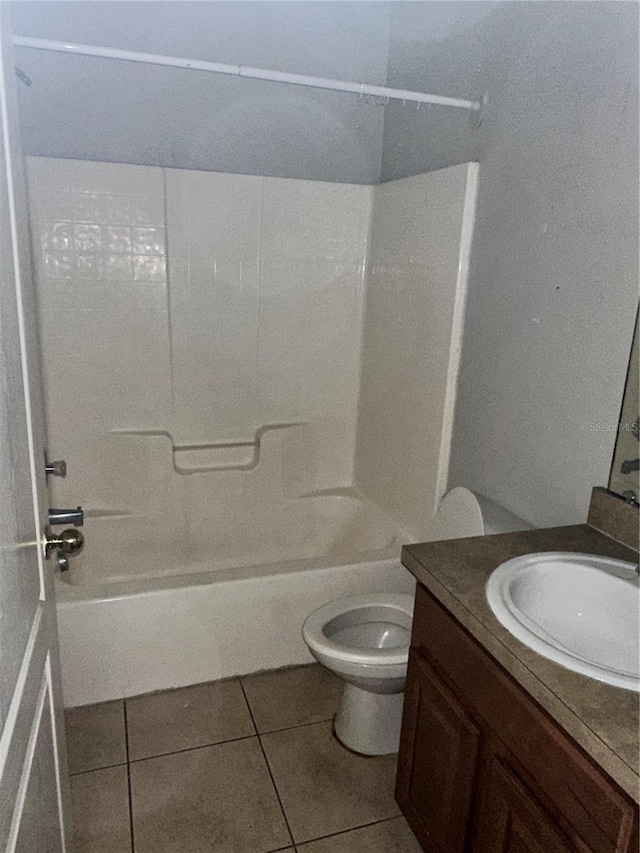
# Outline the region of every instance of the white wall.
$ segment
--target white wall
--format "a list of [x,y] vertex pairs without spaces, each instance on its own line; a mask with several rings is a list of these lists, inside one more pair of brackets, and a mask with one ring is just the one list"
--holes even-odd
[[414,539],[424,538],[429,523],[446,486],[453,415],[476,194],[477,164],[469,164],[376,186],[364,328],[356,462],[356,483],[360,490],[400,523]]
[[[17,49],[16,62],[32,79],[32,86],[18,85],[23,148],[27,154],[367,184],[379,181],[384,110],[360,104],[354,96],[175,69]],[[121,2],[29,2],[12,4],[16,34],[101,45],[321,76],[384,84],[391,4],[381,2],[152,2],[125,0]]]
[[596,2],[475,3],[394,3],[388,84],[472,96],[488,91],[490,102],[479,131],[470,130],[466,115],[433,107],[428,113],[388,107],[385,128],[383,181],[471,159],[480,161],[479,197],[453,447],[451,485],[463,484],[484,493],[535,525],[547,526],[585,521],[591,486],[607,484],[615,432],[593,430],[593,424],[617,421],[633,332],[638,294],[638,7],[636,3]]

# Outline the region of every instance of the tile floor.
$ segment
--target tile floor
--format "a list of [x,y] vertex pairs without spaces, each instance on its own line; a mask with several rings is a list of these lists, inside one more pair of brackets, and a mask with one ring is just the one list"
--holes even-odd
[[368,758],[349,753],[332,735],[332,721],[343,683],[316,664],[67,710],[67,731],[76,845],[76,853],[290,853],[416,853],[421,850],[393,799],[395,756]]

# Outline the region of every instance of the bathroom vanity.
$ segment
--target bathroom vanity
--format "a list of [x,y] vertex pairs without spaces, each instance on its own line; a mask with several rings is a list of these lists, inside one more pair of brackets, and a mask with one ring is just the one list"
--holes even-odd
[[[637,562],[637,551],[629,547],[637,533],[637,509],[614,505],[612,519],[607,494],[595,489],[588,524],[406,546],[402,561],[418,581],[406,690],[396,790],[397,801],[426,853],[629,853],[638,851],[638,694],[587,678],[547,660],[517,640],[495,618],[484,595],[487,579],[498,565],[514,557],[540,551],[580,552]],[[603,518],[620,526],[619,510],[631,521],[626,530],[613,533],[627,545],[601,533]]]

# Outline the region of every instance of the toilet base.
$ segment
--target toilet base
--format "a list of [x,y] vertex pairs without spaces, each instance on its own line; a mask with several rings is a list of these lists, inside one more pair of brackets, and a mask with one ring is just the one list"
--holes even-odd
[[349,750],[366,755],[382,755],[398,752],[404,693],[382,694],[369,692],[350,684],[346,684],[334,723],[334,730],[337,737]]

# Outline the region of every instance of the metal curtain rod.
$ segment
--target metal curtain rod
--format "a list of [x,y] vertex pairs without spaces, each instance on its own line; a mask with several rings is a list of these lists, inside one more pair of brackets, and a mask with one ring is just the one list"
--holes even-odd
[[29,48],[150,64],[190,69],[329,90],[347,92],[367,96],[461,108],[478,111],[482,108],[482,101],[446,97],[418,92],[324,78],[237,65],[226,64],[111,48],[43,39],[15,36],[13,41],[16,46]]

